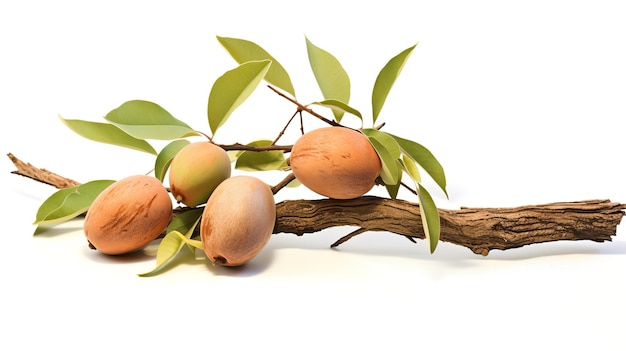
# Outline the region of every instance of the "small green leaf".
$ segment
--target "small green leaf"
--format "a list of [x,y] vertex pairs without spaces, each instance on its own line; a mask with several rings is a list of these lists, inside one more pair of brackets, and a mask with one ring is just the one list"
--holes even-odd
[[346,113],[346,112],[356,116],[362,121],[362,117],[361,113],[357,110],[340,101],[336,100],[323,100],[325,101],[317,102],[313,102],[312,104],[318,105],[330,108],[334,111],[338,111],[342,113]]
[[380,72],[375,82],[372,94],[373,123],[375,123],[381,110],[392,87],[411,53],[417,44],[406,49],[396,56],[391,59],[383,68]]
[[391,136],[384,132],[379,131],[375,129],[362,129],[363,134],[367,136],[375,150],[378,154],[382,164],[381,177],[385,184],[396,185],[400,180],[401,171],[397,161],[400,156],[400,150],[398,145],[394,139]]
[[440,235],[440,219],[438,210],[432,198],[425,188],[418,184],[418,193],[420,213],[426,238],[429,243],[430,252],[434,253],[438,243]]
[[33,224],[40,225],[52,225],[66,221],[76,217],[86,212],[95,198],[105,189],[115,181],[112,180],[96,180],[73,187],[62,189],[55,192],[42,203],[37,211],[36,218]]
[[156,155],[157,153],[153,147],[149,143],[144,140],[138,139],[128,134],[116,126],[111,124],[69,119],[65,119],[59,115],[59,119],[68,127],[78,134],[93,141],[124,147],[145,152]]
[[[336,100],[348,104],[350,97],[350,81],[348,75],[338,60],[328,52],[316,46],[305,37],[310,65],[324,99],[329,100]],[[333,110],[336,121],[340,122],[343,115],[342,111]]]
[[144,139],[171,140],[187,136],[198,135],[190,126],[172,116],[170,113],[157,104],[152,102],[141,100],[132,100],[124,103],[117,108],[109,112],[105,117],[106,120],[114,124],[135,138]]
[[247,40],[217,36],[218,40],[235,60],[239,65],[249,61],[271,60],[272,63],[264,79],[269,83],[289,93],[295,97],[295,91],[290,78],[287,72],[281,64],[271,55],[257,44]]
[[242,64],[236,68],[225,73],[216,80],[212,87],[208,101],[208,118],[210,129],[214,135],[219,127],[225,123],[235,109],[241,105],[251,94],[255,90],[259,83],[265,76],[268,71],[271,64],[271,60],[264,60],[262,61],[250,61]]
[[404,170],[414,181],[416,184],[421,182],[421,176],[418,168],[414,160],[409,157],[405,155],[402,155],[401,163]]
[[444,169],[438,161],[430,151],[420,144],[410,140],[404,139],[394,135],[389,134],[396,140],[402,151],[402,153],[412,159],[428,173],[445,194],[447,197],[448,195],[446,189],[446,179]]
[[[243,151],[237,155],[237,160],[234,168],[247,171],[259,171],[280,170],[287,167],[286,160],[283,151]],[[271,145],[272,141],[270,140],[260,140],[247,144],[250,146],[266,146]]]
[[178,139],[180,140],[175,140],[165,146],[157,156],[155,163],[155,176],[159,181],[163,182],[165,176],[173,158],[181,149],[191,143],[185,139]]
[[141,277],[147,277],[156,275],[169,265],[179,254],[185,245],[184,237],[179,231],[171,231],[166,234],[161,241],[158,247],[156,257],[156,266],[148,272],[137,274]]
[[[185,212],[184,217],[177,220],[182,214],[174,218],[175,223],[168,225],[167,233],[161,241],[157,250],[156,259],[156,265],[151,271],[137,275],[142,277],[146,277],[155,275],[174,262],[174,259],[178,256],[185,244],[193,251],[198,248],[202,249],[201,241],[190,239],[197,225],[201,219],[201,209],[197,209],[189,212]],[[173,228],[187,229],[184,235],[179,231]]]
[[[401,185],[402,177],[402,172],[400,172],[398,182],[395,184],[385,184],[386,189],[391,199],[396,199]],[[398,166],[401,167],[400,160],[397,160]]]
[[188,233],[191,238],[193,231],[202,215],[204,208],[200,207],[187,210],[176,215],[173,218],[168,225],[166,232],[177,231],[183,233]]

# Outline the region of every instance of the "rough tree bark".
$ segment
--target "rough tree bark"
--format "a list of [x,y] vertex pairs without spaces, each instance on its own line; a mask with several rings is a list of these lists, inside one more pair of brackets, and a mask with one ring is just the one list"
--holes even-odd
[[[626,205],[605,200],[591,200],[589,201],[556,203],[508,208],[462,208],[458,210],[440,209],[441,227],[440,240],[469,248],[476,254],[487,255],[491,249],[505,250],[531,244],[563,240],[589,240],[598,242],[609,241],[616,232],[616,227],[622,219]],[[361,228],[358,233],[369,231],[384,231],[415,238],[424,239],[424,234],[418,205],[402,200],[366,196],[352,200],[287,200],[277,204],[277,220],[274,233],[291,233],[299,235],[316,232],[326,228],[337,226],[355,226]]]
[[[586,200],[588,201],[566,202],[505,208],[462,208],[458,210],[440,209],[441,227],[440,240],[465,247],[480,255],[486,255],[493,249],[505,250],[538,243],[567,240],[588,240],[598,242],[611,241],[625,213],[626,205],[608,200]],[[274,233],[290,233],[298,235],[318,232],[329,227],[346,226],[358,227],[356,231],[337,241],[333,246],[338,245],[352,237],[364,232],[379,231],[393,233],[411,238],[424,239],[424,234],[418,205],[404,200],[367,196],[351,200],[336,200],[332,199],[312,200],[288,200],[277,203],[277,217]],[[44,169],[37,168],[20,160],[11,154],[7,154],[17,168],[14,173],[60,188],[77,185],[75,181],[62,177]]]

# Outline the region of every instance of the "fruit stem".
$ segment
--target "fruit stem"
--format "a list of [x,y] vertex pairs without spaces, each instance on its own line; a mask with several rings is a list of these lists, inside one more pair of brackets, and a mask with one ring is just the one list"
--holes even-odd
[[195,132],[205,137],[210,141],[208,142],[212,142],[213,141],[211,137],[207,134],[201,131],[196,130]]

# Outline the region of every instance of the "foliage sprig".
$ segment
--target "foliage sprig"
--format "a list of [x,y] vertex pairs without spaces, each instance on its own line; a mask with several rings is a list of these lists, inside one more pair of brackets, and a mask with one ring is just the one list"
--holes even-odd
[[[416,195],[425,234],[431,254],[435,251],[440,235],[440,219],[436,204],[422,182],[422,171],[430,176],[447,197],[446,177],[442,166],[429,150],[417,142],[381,130],[383,124],[375,125],[379,120],[386,100],[395,82],[417,44],[408,47],[390,59],[379,72],[372,89],[371,104],[371,126],[365,128],[364,115],[350,104],[351,87],[350,78],[337,58],[305,38],[306,47],[310,66],[324,99],[306,104],[298,102],[290,76],[280,62],[259,45],[248,40],[218,36],[217,39],[236,62],[237,66],[225,72],[213,82],[207,102],[207,122],[210,134],[191,127],[154,102],[142,100],[126,101],[106,114],[103,122],[97,122],[59,117],[71,130],[88,139],[144,152],[155,155],[154,176],[162,182],[174,155],[189,143],[189,137],[202,135],[231,153],[235,168],[250,171],[274,171],[289,172],[288,155],[292,145],[278,145],[278,141],[294,118],[306,113],[333,126],[342,127],[342,119],[346,113],[359,118],[362,126],[358,130],[366,136],[378,154],[382,165],[380,181],[386,188],[390,198],[395,199],[401,186],[409,188]],[[296,105],[296,110],[285,127],[275,139],[253,140],[245,144],[220,145],[214,137],[236,109],[243,104],[263,80],[267,82],[269,88]],[[41,233],[47,227],[70,219],[85,213],[91,202],[113,180],[95,180],[85,184],[57,191],[40,205],[35,222],[38,226],[36,233]],[[168,264],[185,246],[193,250],[200,246],[193,234],[201,214],[197,209],[192,209],[184,216],[180,216],[170,225],[159,247],[156,268],[144,275],[155,274]],[[295,179],[290,172],[282,182],[273,188],[274,193]],[[332,117],[327,117],[313,110],[313,106],[328,108],[332,113]],[[151,140],[169,141],[167,145],[157,151]],[[409,176],[412,186],[403,182],[403,176]]]

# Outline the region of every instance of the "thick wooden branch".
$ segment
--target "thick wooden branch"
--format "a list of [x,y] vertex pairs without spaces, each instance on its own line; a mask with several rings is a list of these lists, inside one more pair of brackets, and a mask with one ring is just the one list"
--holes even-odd
[[[465,247],[480,255],[486,255],[493,249],[505,250],[538,243],[567,240],[588,240],[598,242],[611,241],[626,209],[626,205],[606,200],[591,200],[585,201],[554,203],[506,208],[462,208],[458,210],[440,209],[441,227],[440,240]],[[273,233],[292,233],[298,235],[317,232],[331,227],[344,226],[351,226],[359,228],[334,244],[337,245],[356,235],[366,232],[383,231],[423,240],[424,236],[418,205],[408,201],[367,196],[352,200],[287,200],[277,204],[277,220]],[[59,188],[78,185],[78,183],[43,169],[37,168],[9,154],[17,170],[13,172]]]
[[[439,209],[441,221],[440,240],[469,248],[476,254],[487,255],[493,249],[505,250],[531,244],[563,240],[589,240],[599,242],[610,241],[623,217],[626,205],[605,200],[556,203],[508,208],[462,208],[458,210]],[[384,231],[415,238],[424,239],[424,234],[418,205],[407,201],[367,196],[352,200],[288,200],[277,204],[277,220],[274,233],[292,233],[298,235],[316,232],[330,227],[343,226],[353,226],[362,228],[366,231]]]

